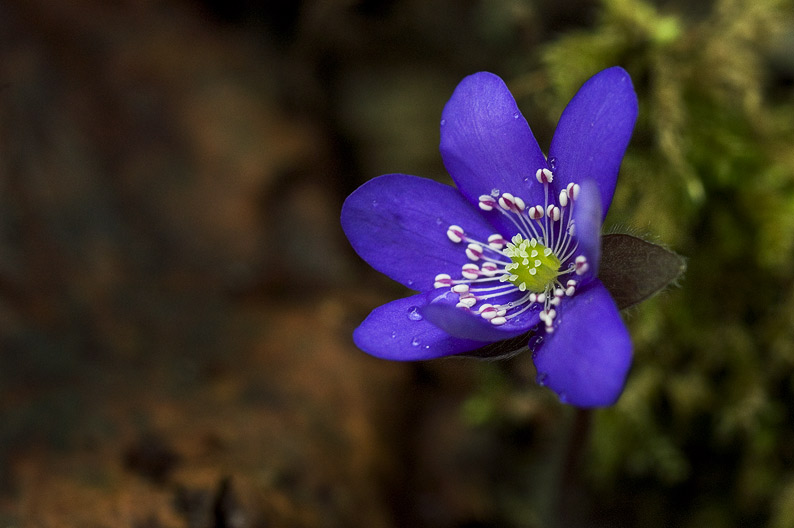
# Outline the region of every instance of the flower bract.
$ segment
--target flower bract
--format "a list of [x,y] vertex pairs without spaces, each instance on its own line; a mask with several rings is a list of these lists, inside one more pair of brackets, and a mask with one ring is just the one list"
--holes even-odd
[[539,383],[553,389],[561,401],[584,408],[614,404],[622,391],[631,362],[632,348],[629,334],[608,291],[598,279],[601,224],[612,200],[620,165],[637,117],[637,99],[628,73],[617,66],[597,73],[580,88],[561,116],[546,157],[503,80],[484,71],[463,79],[442,112],[440,149],[444,164],[457,187],[406,174],[386,174],[364,184],[346,199],[341,216],[342,227],[356,252],[372,267],[419,293],[376,308],[354,332],[355,345],[371,355],[392,360],[420,360],[467,353],[493,343],[525,335],[533,356]]

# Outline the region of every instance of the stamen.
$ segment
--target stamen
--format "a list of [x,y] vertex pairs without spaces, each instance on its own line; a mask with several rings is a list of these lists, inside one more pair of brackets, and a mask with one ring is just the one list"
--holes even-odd
[[478,299],[474,296],[464,297],[462,295],[459,301],[455,307],[469,309],[473,307],[477,303]]
[[542,169],[538,169],[536,173],[536,178],[538,182],[546,184],[547,183],[551,183],[553,180],[553,173],[548,169],[544,168]]
[[582,255],[575,258],[575,272],[577,275],[581,275],[587,272],[589,268],[589,265],[586,258]]
[[473,261],[476,261],[483,257],[483,249],[481,245],[475,244],[469,244],[465,252],[468,258]]
[[[468,236],[460,225],[449,225],[446,236],[454,243],[464,243],[466,256],[470,262],[461,265],[459,280],[443,273],[436,276],[434,282],[435,288],[448,288],[459,296],[458,308],[469,310],[496,325],[503,325],[531,309],[540,309],[539,317],[548,333],[553,332],[559,306],[577,291],[578,279],[571,278],[587,273],[590,265],[584,255],[575,256],[578,247],[573,216],[574,204],[580,192],[579,185],[571,182],[555,196],[549,196],[549,184],[555,179],[552,170],[545,168],[535,171],[536,180],[544,186],[544,202],[528,207],[521,197],[494,189],[491,193],[478,196],[478,207],[485,212],[495,211],[509,219],[516,229],[509,241],[501,234],[495,233],[481,240]],[[504,304],[496,304],[498,299],[504,299]]]
[[496,250],[501,250],[507,242],[500,234],[494,234],[488,237],[488,245],[492,248]]
[[463,264],[461,273],[464,278],[471,279],[477,279],[479,276],[479,267],[475,264],[471,263]]
[[491,211],[498,204],[495,198],[489,195],[481,195],[478,200],[479,200],[479,208],[484,211]]
[[489,262],[484,262],[481,267],[481,272],[487,276],[491,277],[495,275],[495,274],[498,269],[497,263]]
[[453,281],[450,276],[451,275],[445,274],[438,274],[434,280],[434,288],[450,287],[453,283]]
[[544,211],[542,206],[537,205],[530,208],[528,213],[529,217],[533,220],[538,220],[544,217]]
[[450,240],[454,243],[459,243],[464,239],[465,233],[463,229],[459,226],[455,225],[451,225],[447,230],[447,235]]
[[560,207],[565,208],[568,204],[568,194],[566,190],[561,190],[559,194],[559,198],[558,200]]
[[499,199],[498,203],[502,209],[516,213],[520,213],[525,209],[525,205],[524,201],[520,197],[516,197],[509,193],[503,193]]

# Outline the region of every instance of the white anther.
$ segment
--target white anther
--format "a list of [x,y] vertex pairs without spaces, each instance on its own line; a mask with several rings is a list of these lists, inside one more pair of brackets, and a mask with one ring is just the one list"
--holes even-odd
[[467,257],[471,260],[476,261],[482,257],[483,253],[483,249],[480,245],[472,243],[467,246],[466,253]]
[[568,203],[568,195],[566,190],[561,190],[559,194],[559,203],[560,207],[566,207]]
[[505,324],[508,320],[503,316],[498,316],[490,320],[491,324],[498,326],[501,325]]
[[523,211],[526,207],[525,202],[519,197],[514,195],[513,199],[515,206],[518,210],[519,212]]
[[543,168],[545,169],[538,169],[536,173],[536,178],[538,182],[543,183],[551,183],[553,180],[553,173],[549,169]]
[[492,248],[496,250],[502,249],[507,242],[500,234],[493,234],[488,237],[488,245]]
[[545,328],[546,333],[549,334],[554,332],[554,327],[550,325],[547,325]]
[[557,313],[555,309],[550,309],[547,314],[547,318],[549,321],[553,321],[555,318],[557,314]]
[[587,272],[589,268],[589,265],[586,258],[582,255],[575,258],[575,271],[577,275],[581,275]]
[[565,290],[565,295],[569,297],[572,296],[575,292],[575,286],[568,286]]
[[528,212],[529,217],[534,220],[542,219],[544,215],[544,211],[542,206],[538,205],[531,207]]
[[479,209],[486,211],[491,211],[497,204],[495,198],[489,195],[481,195],[479,198]]
[[551,204],[547,206],[546,211],[546,215],[553,221],[558,221],[560,218],[560,209],[556,206],[552,204]]
[[463,264],[461,273],[464,278],[469,279],[474,279],[478,278],[479,274],[479,269],[477,265],[472,263]]
[[572,182],[567,185],[566,190],[569,198],[573,200],[577,200],[579,195],[580,190],[580,186],[577,184]]
[[532,303],[536,302],[537,298],[537,294],[533,292],[534,293],[530,293],[529,298],[529,302]]
[[464,297],[466,296],[461,296],[460,300],[456,306],[459,307],[471,308],[475,305],[477,301],[476,297],[472,296]]
[[536,301],[539,303],[544,303],[546,299],[546,297],[545,293],[539,293],[537,296]]
[[439,288],[448,287],[452,285],[452,280],[449,274],[438,274],[434,280],[434,288]]
[[540,320],[542,321],[548,325],[548,316],[546,312],[547,311],[541,311],[539,315]]
[[450,240],[454,243],[459,243],[462,241],[465,234],[464,230],[460,226],[454,225],[450,225],[447,231],[447,235]]
[[498,201],[499,205],[504,209],[510,211],[514,206],[514,198],[512,194],[508,193],[503,193]]
[[549,301],[549,305],[555,306],[559,306],[561,302],[561,298],[556,296],[554,298]]
[[469,285],[467,284],[457,284],[452,287],[452,291],[459,294],[468,293],[469,291]]
[[498,309],[490,305],[484,305],[480,312],[481,317],[487,320],[490,320],[498,316]]
[[556,288],[554,291],[554,295],[559,298],[564,296],[564,290],[561,288]]
[[487,262],[482,264],[481,271],[482,273],[489,277],[493,277],[498,269],[498,267],[495,263]]

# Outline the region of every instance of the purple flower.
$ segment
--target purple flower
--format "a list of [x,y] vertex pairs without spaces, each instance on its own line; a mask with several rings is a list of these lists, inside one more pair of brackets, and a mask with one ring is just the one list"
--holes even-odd
[[600,228],[613,196],[620,164],[637,117],[637,99],[628,73],[617,66],[598,73],[584,84],[562,113],[546,159],[503,80],[483,71],[462,80],[444,109],[441,121],[441,155],[457,189],[431,180],[402,174],[383,175],[364,184],[349,196],[342,209],[341,224],[355,251],[376,270],[421,293],[377,307],[353,333],[355,344],[370,355],[393,360],[421,360],[471,352],[493,343],[525,335],[532,351],[539,382],[555,391],[563,402],[582,407],[604,406],[614,403],[621,394],[631,362],[632,348],[629,334],[610,295],[597,276],[600,257]]

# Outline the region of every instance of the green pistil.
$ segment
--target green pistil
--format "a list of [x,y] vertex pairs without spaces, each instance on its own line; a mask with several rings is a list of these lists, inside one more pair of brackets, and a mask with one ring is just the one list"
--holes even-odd
[[505,271],[511,272],[510,276],[505,274],[500,280],[504,282],[508,281],[514,284],[522,291],[528,290],[537,293],[545,292],[548,286],[556,280],[561,263],[553,251],[534,239],[526,240],[520,235],[515,235],[504,250],[504,254],[512,259],[512,263],[505,266]]

